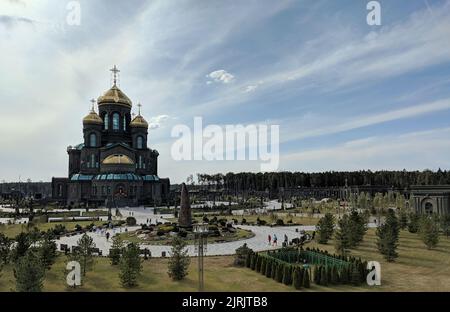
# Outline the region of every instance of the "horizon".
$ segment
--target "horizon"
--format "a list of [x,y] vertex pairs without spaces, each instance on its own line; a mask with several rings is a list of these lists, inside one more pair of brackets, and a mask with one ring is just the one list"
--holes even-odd
[[175,5],[166,1],[137,1],[131,6],[123,2],[111,7],[106,1],[81,1],[81,20],[79,25],[66,25],[67,3],[53,0],[38,2],[8,0],[0,4],[0,35],[3,39],[0,67],[5,74],[0,77],[1,108],[0,125],[2,152],[0,156],[0,181],[39,180],[46,181],[67,175],[68,156],[65,148],[82,142],[82,119],[91,109],[90,98],[97,98],[111,86],[110,69],[115,63],[121,71],[119,87],[133,102],[133,110],[137,113],[137,103],[142,103],[142,114],[150,124],[148,146],[159,151],[158,176],[170,178],[172,183],[182,183],[190,174],[226,172],[259,172],[260,161],[174,161],[170,151],[175,140],[170,131],[179,123],[192,127],[195,116],[203,116],[204,125],[253,124],[280,125],[280,159],[278,172],[293,172],[416,171],[450,169],[450,60],[450,16],[450,0],[414,0],[403,3],[382,1],[382,25],[369,27],[366,22],[366,2],[356,3],[348,0],[331,4],[325,1],[263,1],[267,10],[259,10],[262,1],[250,1],[230,7],[218,1],[199,6],[195,1],[183,1]]

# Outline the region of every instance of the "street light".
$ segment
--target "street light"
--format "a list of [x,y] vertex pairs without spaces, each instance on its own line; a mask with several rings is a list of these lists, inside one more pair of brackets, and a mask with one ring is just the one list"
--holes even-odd
[[204,260],[203,262],[204,253],[206,253],[207,247],[208,224],[204,223],[198,224],[193,224],[193,231],[195,235],[195,250],[198,255],[198,262],[199,284],[199,290],[201,293],[204,289]]

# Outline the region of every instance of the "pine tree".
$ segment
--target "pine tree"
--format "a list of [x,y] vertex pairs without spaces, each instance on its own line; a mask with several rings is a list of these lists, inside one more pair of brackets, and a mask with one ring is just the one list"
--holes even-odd
[[306,268],[303,272],[303,277],[302,275],[303,281],[303,287],[308,288],[310,288],[310,280],[309,273],[307,269]]
[[45,274],[45,267],[41,261],[39,257],[34,251],[30,250],[25,253],[25,255],[19,258],[16,263],[14,269],[14,275],[16,279],[16,290],[20,292],[38,292],[42,291]]
[[360,272],[357,266],[355,265],[352,266],[351,284],[355,286],[361,285],[360,284]]
[[277,267],[276,277],[275,278],[277,282],[282,283],[283,279],[284,267],[287,265],[280,263],[279,263]]
[[411,233],[417,233],[419,230],[420,216],[415,213],[411,213],[409,216],[409,217],[408,231]]
[[45,237],[40,246],[38,249],[38,254],[40,258],[42,263],[48,271],[55,262],[57,257],[57,247],[55,242],[48,237]]
[[294,288],[298,290],[301,289],[303,283],[302,278],[302,268],[298,267],[295,267],[293,274],[293,284]]
[[338,229],[336,229],[335,234],[335,251],[343,256],[345,256],[347,252],[350,247],[349,228],[348,216],[344,214],[343,218],[338,221],[338,225],[339,225]]
[[188,255],[188,251],[186,247],[187,246],[186,242],[183,238],[176,236],[172,241],[172,248],[170,253],[170,257],[168,265],[168,273],[170,277],[174,280],[182,280],[188,273],[188,268],[190,263],[190,259]]
[[334,228],[335,220],[333,215],[329,213],[326,213],[325,216],[320,219],[316,227],[316,232],[319,244],[327,244],[328,240],[332,238],[334,230]]
[[262,256],[261,256],[257,254],[256,265],[256,272],[259,272],[257,273],[261,272]]
[[431,218],[427,216],[424,216],[421,221],[420,224],[420,235],[427,248],[430,249],[435,248],[439,241],[439,226],[437,222]]
[[286,286],[292,285],[292,266],[290,265],[285,265],[284,268],[283,274],[283,278],[282,280],[283,284],[288,285]]
[[380,253],[384,255],[386,260],[390,262],[394,261],[398,256],[396,250],[398,245],[397,242],[398,242],[399,230],[398,221],[393,211],[389,209],[385,224],[382,225],[377,228],[376,233],[378,237],[377,244]]
[[347,266],[342,266],[339,275],[339,279],[341,284],[347,284],[348,282],[348,277]]
[[320,282],[319,284],[323,286],[328,286],[328,279],[326,267],[322,266],[324,267],[321,267],[320,276]]
[[320,285],[321,277],[320,275],[321,271],[321,267],[318,265],[317,264],[314,268],[314,280],[315,284]]
[[278,271],[278,263],[275,261],[273,261],[272,264],[271,277],[272,279],[276,279],[276,275]]
[[140,250],[138,245],[134,243],[130,243],[127,247],[123,249],[123,252],[120,263],[120,272],[119,276],[121,280],[122,286],[127,287],[133,287],[138,285],[137,280],[139,276],[142,269],[142,260],[140,256]]
[[10,247],[12,243],[12,242],[7,236],[2,233],[0,233],[0,266],[4,264],[7,264],[9,260],[10,251]]
[[92,238],[85,233],[78,241],[77,244],[78,246],[74,250],[70,257],[71,259],[79,262],[81,267],[81,272],[84,277],[86,272],[91,269],[94,263],[93,252],[94,247],[95,249],[95,244]]
[[124,248],[122,239],[121,239],[119,235],[117,235],[113,237],[112,241],[112,245],[109,253],[109,257],[112,265],[117,265],[120,263],[120,259],[123,248]]
[[261,274],[265,275],[266,271],[266,266],[267,262],[266,257],[262,257],[261,263],[261,267],[260,272]]
[[17,235],[15,239],[16,243],[16,245],[12,252],[11,257],[14,263],[15,262],[20,258],[23,257],[30,247],[31,245],[31,240],[28,234],[24,232],[21,232],[21,233]]
[[251,252],[247,254],[246,257],[246,262],[245,264],[247,268],[251,268],[251,261],[253,254],[252,252]]
[[268,258],[267,260],[266,267],[265,276],[269,278],[271,277],[272,271],[272,262],[273,262],[272,260]]
[[256,266],[257,254],[255,253],[251,255],[251,258],[250,267],[252,270],[256,270]]

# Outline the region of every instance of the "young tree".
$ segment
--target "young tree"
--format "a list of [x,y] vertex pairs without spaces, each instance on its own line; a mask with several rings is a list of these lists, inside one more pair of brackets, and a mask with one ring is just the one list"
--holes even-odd
[[303,270],[303,287],[308,288],[310,288],[310,280],[309,273],[307,269]]
[[376,235],[378,236],[377,245],[378,249],[385,257],[388,262],[394,261],[398,256],[396,250],[398,245],[399,229],[398,222],[397,218],[392,210],[389,209],[385,224],[378,227],[376,231]]
[[8,263],[10,251],[11,241],[7,236],[2,233],[0,233],[0,266],[4,264]]
[[16,245],[11,254],[11,258],[15,263],[19,258],[23,257],[30,247],[31,245],[31,241],[28,234],[24,232],[21,232],[21,233],[17,235],[15,239],[16,243]]
[[134,243],[129,243],[127,247],[123,249],[123,252],[120,263],[120,272],[119,276],[121,280],[122,286],[130,288],[138,285],[137,280],[142,269],[142,260],[140,256],[140,250],[138,245]]
[[190,262],[190,258],[189,258],[185,240],[177,236],[172,241],[172,249],[170,253],[171,257],[169,260],[168,269],[168,273],[170,277],[174,280],[182,280],[188,273],[188,269]]
[[320,219],[316,227],[316,232],[318,236],[318,242],[321,244],[327,244],[328,240],[332,238],[334,230],[335,221],[334,216],[330,213],[326,213],[325,216]]
[[303,270],[302,268],[297,266],[298,267],[295,267],[293,274],[293,282],[294,288],[298,290],[301,289],[301,288],[303,284]]
[[439,241],[439,226],[437,222],[431,218],[427,216],[424,216],[421,221],[420,224],[420,235],[427,248],[430,249],[435,248]]
[[350,247],[357,247],[363,240],[363,238],[366,232],[367,232],[367,228],[366,221],[362,213],[358,213],[356,210],[352,210],[349,216],[348,221],[348,231],[349,243]]
[[337,253],[343,256],[345,256],[347,252],[350,247],[349,228],[349,224],[348,217],[349,216],[345,215],[338,221],[338,227],[335,232],[335,249]]
[[85,233],[77,242],[77,247],[71,255],[71,259],[79,262],[80,263],[82,275],[85,276],[86,272],[91,269],[94,263],[93,252],[94,247],[95,249],[95,244],[92,238]]
[[118,265],[120,262],[121,254],[124,247],[123,242],[119,235],[117,235],[113,237],[112,241],[112,245],[109,253],[109,257],[112,265]]
[[285,264],[279,263],[277,266],[277,270],[275,278],[276,281],[280,283],[283,281],[284,270]]
[[419,230],[420,217],[419,215],[415,213],[411,213],[409,216],[409,218],[408,231],[411,233],[417,233]]
[[38,254],[42,263],[48,271],[55,262],[57,257],[57,248],[56,243],[47,236],[41,241],[40,247],[38,249]]
[[30,250],[25,253],[25,255],[19,258],[16,263],[14,269],[14,275],[16,279],[16,290],[20,292],[38,292],[42,291],[45,274],[45,268],[40,259],[38,255],[34,251]]
[[266,271],[266,267],[267,261],[266,257],[262,257],[261,263],[261,267],[260,272],[261,274],[265,275]]
[[286,286],[292,285],[292,266],[290,265],[285,265],[284,268],[283,274],[283,278],[282,280],[283,284],[288,285]]
[[440,222],[441,228],[444,234],[448,238],[450,234],[450,215],[443,215],[442,217],[441,215]]

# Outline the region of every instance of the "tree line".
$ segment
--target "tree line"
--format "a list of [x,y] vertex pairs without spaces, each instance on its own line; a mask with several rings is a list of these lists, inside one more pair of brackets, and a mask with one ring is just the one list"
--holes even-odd
[[[314,173],[300,172],[278,172],[256,173],[248,172],[219,174],[197,174],[198,184],[213,186],[230,191],[275,191],[282,187],[286,188],[305,187],[339,187],[347,184],[352,186],[375,185],[391,186],[397,188],[407,188],[413,185],[429,185],[450,184],[450,171],[440,169],[436,171],[427,170],[421,171],[373,171],[369,170],[355,171],[331,171]],[[187,179],[192,182],[192,176]]]

